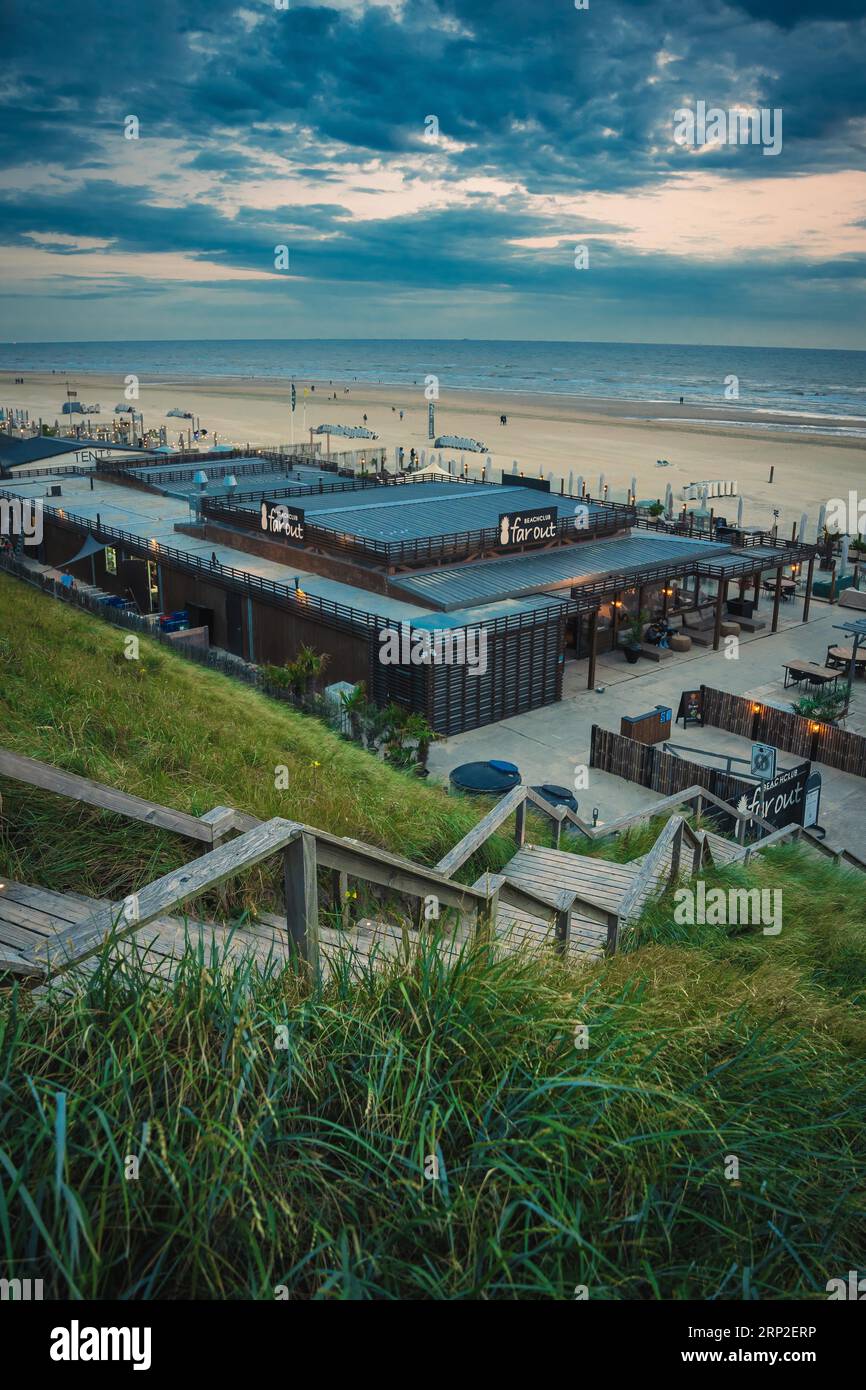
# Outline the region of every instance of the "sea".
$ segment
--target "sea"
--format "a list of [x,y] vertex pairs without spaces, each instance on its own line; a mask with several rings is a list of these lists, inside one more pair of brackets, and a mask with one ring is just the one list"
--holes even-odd
[[788,428],[773,417],[796,414],[798,430],[866,437],[866,351],[828,349],[577,342],[374,339],[232,339],[31,343],[0,343],[0,371],[113,372],[169,381],[213,377],[245,379],[290,378],[300,382],[358,382],[399,386],[423,385],[426,376],[436,375],[440,391],[450,387],[495,393],[526,393],[658,403],[660,419],[669,402],[720,407],[734,428],[745,412],[760,412],[765,430]]

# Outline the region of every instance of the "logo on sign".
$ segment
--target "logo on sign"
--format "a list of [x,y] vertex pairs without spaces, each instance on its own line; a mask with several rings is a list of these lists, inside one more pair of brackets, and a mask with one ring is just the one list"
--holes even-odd
[[283,504],[270,504],[264,501],[261,505],[261,528],[267,532],[284,535],[288,538],[298,541],[303,541],[305,537],[304,512],[299,509],[291,509]]
[[758,816],[779,828],[789,824],[803,824],[805,805],[805,790],[811,764],[806,762],[756,786],[751,796],[742,795],[737,808]]
[[501,514],[499,519],[500,531],[499,544],[504,547],[555,539],[557,535],[558,514],[556,509],[549,508],[530,512],[518,512]]

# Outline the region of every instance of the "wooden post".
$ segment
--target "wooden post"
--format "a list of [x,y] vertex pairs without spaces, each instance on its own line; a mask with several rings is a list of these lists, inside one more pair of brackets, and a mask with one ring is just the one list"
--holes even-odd
[[587,685],[587,689],[593,689],[596,681],[597,647],[598,615],[598,608],[590,614],[589,637],[590,646]]
[[620,919],[616,913],[609,913],[607,917],[607,937],[606,950],[609,955],[615,955],[619,947],[620,931]]
[[557,910],[554,921],[555,951],[561,955],[566,955],[569,949],[570,935],[571,908]]
[[612,606],[612,646],[611,650],[615,652],[618,642],[620,608],[619,606],[622,600],[620,593],[616,593],[613,597]]
[[779,566],[776,571],[775,592],[774,597],[771,630],[774,634],[777,631],[781,597],[781,591],[783,567]]
[[[496,931],[496,923],[499,907],[499,892],[498,887],[488,892],[485,902],[479,904],[476,913],[476,934],[479,941],[492,944],[495,939]],[[487,880],[489,886],[489,874]]]
[[315,979],[319,972],[318,894],[316,872],[316,844],[314,836],[304,831],[284,850],[284,883],[287,925],[290,942],[300,960],[305,961]]
[[351,915],[348,897],[348,874],[335,868],[332,872],[332,890],[334,902],[340,917],[340,923],[341,929],[346,930],[351,926]]
[[754,612],[757,614],[760,594],[761,574],[759,570],[754,577]]
[[675,883],[679,875],[680,867],[683,833],[683,821],[678,826],[674,836],[671,848],[670,875],[670,882]]
[[829,597],[828,601],[832,605],[836,600],[836,562],[834,558],[832,562]]
[[813,552],[809,559],[807,573],[806,587],[803,610],[802,619],[804,623],[808,621],[813,579],[815,556]]
[[516,810],[515,825],[515,841],[518,847],[523,847],[525,840],[526,799],[521,801]]
[[717,581],[718,589],[716,600],[715,619],[713,645],[714,650],[718,651],[721,639],[721,626],[723,614],[723,608],[726,594],[727,582],[720,579]]

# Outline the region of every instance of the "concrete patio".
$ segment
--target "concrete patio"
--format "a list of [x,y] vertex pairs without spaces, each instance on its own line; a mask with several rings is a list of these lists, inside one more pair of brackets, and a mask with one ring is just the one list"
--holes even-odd
[[[433,778],[446,782],[451,769],[463,762],[498,758],[516,763],[526,784],[553,783],[574,788],[576,771],[588,764],[592,724],[619,731],[621,716],[642,714],[660,703],[671,707],[673,715],[671,743],[695,750],[683,755],[696,762],[704,753],[710,766],[724,766],[713,753],[749,759],[751,743],[719,729],[690,726],[687,732],[675,723],[681,691],[705,684],[788,709],[802,691],[784,688],[783,661],[801,659],[823,663],[827,648],[841,639],[834,626],[851,619],[850,611],[813,600],[809,621],[802,623],[802,602],[798,600],[781,608],[779,631],[743,634],[734,658],[708,648],[696,648],[656,664],[642,660],[632,667],[618,651],[598,658],[596,691],[586,690],[587,660],[567,663],[562,702],[433,744],[429,761]],[[815,763],[823,778],[820,820],[830,839],[841,841],[860,854],[866,852],[866,786],[863,779]],[[662,799],[657,793],[594,769],[588,769],[588,787],[575,789],[581,815],[590,820],[595,806],[601,822],[610,821]],[[866,680],[856,679],[846,728],[866,734]],[[779,769],[794,766],[799,760],[794,754],[780,753]],[[767,604],[762,616],[771,615]]]

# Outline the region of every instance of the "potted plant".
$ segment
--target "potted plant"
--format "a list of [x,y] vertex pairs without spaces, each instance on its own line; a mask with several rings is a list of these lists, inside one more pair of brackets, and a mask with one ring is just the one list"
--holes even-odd
[[793,712],[804,718],[833,726],[837,725],[846,712],[846,700],[843,694],[828,692],[822,692],[813,696],[802,697],[792,704]]
[[838,536],[838,532],[832,532],[825,525],[822,535],[822,553],[819,562],[819,569],[824,572],[828,572],[832,570],[834,566],[833,554],[835,542]]
[[405,725],[405,734],[416,741],[414,756],[416,760],[414,770],[418,776],[429,776],[429,770],[427,766],[431,742],[438,737],[423,714],[414,711],[407,717]]
[[649,615],[643,609],[639,614],[631,618],[625,627],[625,638],[622,644],[626,659],[629,664],[635,664],[640,657],[643,640],[643,632]]

